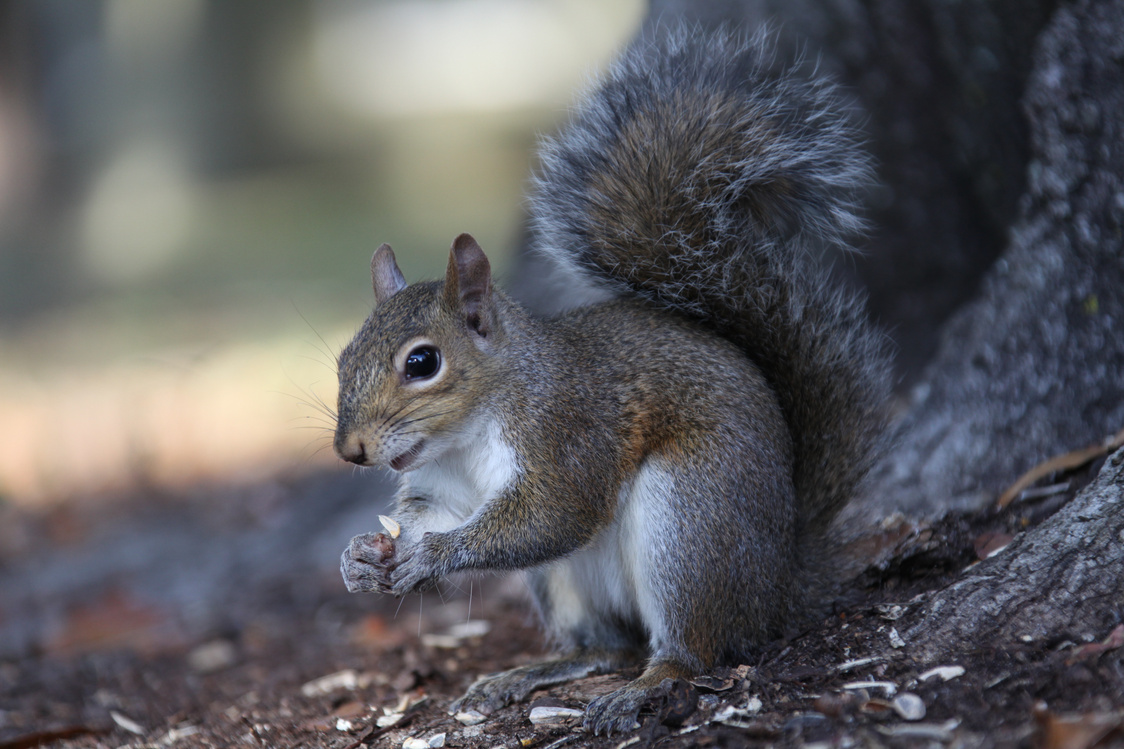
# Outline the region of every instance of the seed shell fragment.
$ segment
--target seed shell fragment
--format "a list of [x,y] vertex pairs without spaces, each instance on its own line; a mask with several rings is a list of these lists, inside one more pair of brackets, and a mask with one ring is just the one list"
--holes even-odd
[[401,531],[400,525],[396,521],[389,517],[384,515],[379,515],[378,518],[383,527],[385,528],[392,538],[398,538]]

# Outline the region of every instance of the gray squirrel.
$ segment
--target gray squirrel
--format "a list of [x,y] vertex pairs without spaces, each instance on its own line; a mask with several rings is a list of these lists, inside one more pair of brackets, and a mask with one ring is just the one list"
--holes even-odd
[[560,133],[544,143],[530,203],[536,249],[554,260],[575,288],[596,288],[606,300],[544,318],[534,315],[493,285],[489,262],[474,238],[462,233],[453,243],[444,280],[407,285],[387,244],[377,249],[370,263],[376,308],[340,356],[336,454],[361,466],[389,466],[401,479],[394,516],[401,534],[366,533],[351,540],[340,566],[349,590],[406,595],[457,571],[525,570],[545,627],[564,654],[556,659],[479,679],[454,707],[492,711],[541,687],[645,661],[645,671],[631,683],[588,704],[584,724],[595,733],[631,730],[643,705],[674,680],[742,661],[813,608],[830,572],[828,523],[852,496],[878,451],[890,383],[885,339],[866,322],[862,301],[835,285],[811,254],[842,247],[860,227],[857,195],[869,178],[869,165],[831,84],[776,65],[769,36],[656,27],[628,46]]

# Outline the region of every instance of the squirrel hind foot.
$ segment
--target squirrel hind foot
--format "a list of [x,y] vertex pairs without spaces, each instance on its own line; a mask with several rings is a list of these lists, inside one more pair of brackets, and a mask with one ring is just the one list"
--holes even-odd
[[586,708],[584,727],[595,735],[631,732],[639,728],[639,713],[647,704],[668,697],[676,680],[691,678],[696,670],[675,661],[653,661],[639,677],[620,689],[592,700]]
[[[449,707],[450,714],[473,708],[484,714],[490,714],[509,704],[520,702],[537,689],[614,670],[635,662],[633,654],[595,650],[579,650],[564,657],[479,678],[462,697]],[[667,697],[676,679],[688,679],[696,670],[677,661],[659,660],[651,663],[639,677],[621,688],[592,700],[587,706],[583,723],[586,730],[598,736],[629,732],[637,728],[640,711],[649,703]]]
[[604,673],[634,663],[634,656],[626,653],[605,650],[590,649],[575,651],[562,657],[481,677],[471,685],[465,695],[451,705],[450,712],[456,712],[470,708],[489,714],[509,704],[519,702],[536,689],[575,680],[598,673]]

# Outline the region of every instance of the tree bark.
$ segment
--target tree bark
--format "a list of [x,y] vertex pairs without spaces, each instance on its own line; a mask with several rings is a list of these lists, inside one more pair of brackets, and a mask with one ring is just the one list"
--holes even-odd
[[1021,535],[1002,551],[968,570],[959,581],[928,597],[903,635],[912,656],[923,662],[932,662],[962,654],[965,650],[1029,641],[1048,644],[1063,638],[1082,643],[1101,638],[1124,618],[1124,448],[1108,458],[1095,482],[1080,492],[1076,498],[1041,526]]
[[1031,127],[1031,156],[1026,190],[1007,250],[986,277],[980,298],[960,311],[944,329],[940,350],[914,391],[908,414],[894,437],[894,447],[876,471],[862,513],[885,514],[896,509],[918,516],[937,516],[952,508],[970,509],[988,502],[1021,474],[1050,456],[1096,443],[1124,426],[1124,109],[1124,3],[1110,0],[1081,0],[1059,10],[1040,41],[1023,105]]

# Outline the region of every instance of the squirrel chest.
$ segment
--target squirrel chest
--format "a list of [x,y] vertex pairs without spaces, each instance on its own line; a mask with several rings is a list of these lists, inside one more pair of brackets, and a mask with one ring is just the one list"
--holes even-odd
[[493,418],[481,418],[455,446],[447,451],[439,460],[432,461],[411,472],[404,474],[399,494],[403,501],[425,503],[430,522],[424,531],[443,531],[459,526],[485,503],[496,498],[516,480],[522,469],[515,448],[504,439],[500,423]]

